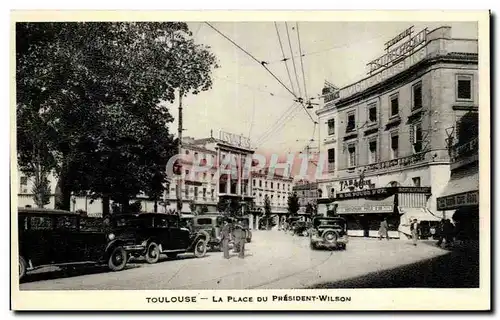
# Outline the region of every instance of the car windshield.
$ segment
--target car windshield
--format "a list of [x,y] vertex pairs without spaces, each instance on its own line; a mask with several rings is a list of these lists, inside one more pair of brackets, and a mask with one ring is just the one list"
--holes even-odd
[[200,225],[211,225],[212,223],[212,219],[210,218],[201,218],[197,220],[197,224]]
[[117,227],[140,227],[144,226],[144,222],[142,219],[134,218],[119,218],[115,220],[115,223]]
[[314,222],[314,226],[317,227],[329,227],[340,228],[344,228],[345,224],[346,223],[342,220],[334,219],[316,219]]

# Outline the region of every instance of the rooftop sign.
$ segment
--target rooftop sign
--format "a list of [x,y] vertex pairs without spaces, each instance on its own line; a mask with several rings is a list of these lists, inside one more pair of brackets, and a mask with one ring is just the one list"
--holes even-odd
[[238,135],[231,133],[226,132],[224,131],[220,131],[219,134],[219,139],[228,144],[237,147],[246,148],[250,149],[251,145],[250,143],[250,139],[245,137],[242,135]]

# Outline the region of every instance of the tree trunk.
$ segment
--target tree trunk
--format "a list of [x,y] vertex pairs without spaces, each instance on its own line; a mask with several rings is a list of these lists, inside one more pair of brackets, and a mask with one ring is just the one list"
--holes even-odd
[[103,216],[109,215],[110,213],[110,197],[105,195],[102,199],[102,208]]
[[55,192],[55,209],[66,210],[70,211],[71,201],[71,188],[65,170],[61,170],[56,187]]

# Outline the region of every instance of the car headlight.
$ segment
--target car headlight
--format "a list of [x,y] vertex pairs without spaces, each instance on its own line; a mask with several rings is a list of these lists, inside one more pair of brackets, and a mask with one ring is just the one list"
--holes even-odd
[[108,235],[108,239],[110,240],[114,240],[115,239],[115,235],[112,233]]

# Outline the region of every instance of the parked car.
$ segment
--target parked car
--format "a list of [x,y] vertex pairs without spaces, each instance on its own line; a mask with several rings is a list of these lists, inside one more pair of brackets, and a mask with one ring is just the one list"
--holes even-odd
[[145,250],[143,245],[136,243],[134,238],[131,234],[117,232],[111,226],[106,226],[102,218],[85,217],[73,212],[60,210],[25,208],[18,208],[19,260],[19,278],[24,277],[27,271],[50,265],[61,266],[68,266],[80,264],[106,264],[110,270],[117,271],[124,269],[129,254]]
[[340,248],[345,250],[348,242],[347,227],[347,222],[344,218],[338,217],[315,217],[312,221],[312,225],[310,233],[310,245],[313,250],[321,247],[328,248]]
[[199,232],[192,232],[181,225],[179,217],[175,215],[159,213],[141,213],[139,214],[121,214],[113,217],[112,223],[115,228],[125,233],[130,233],[135,235],[135,243],[144,246],[146,250],[134,252],[133,257],[144,257],[148,263],[157,263],[161,254],[165,254],[170,258],[175,258],[178,254],[187,253],[192,253],[197,257],[202,257],[206,254],[208,238],[206,234]]

